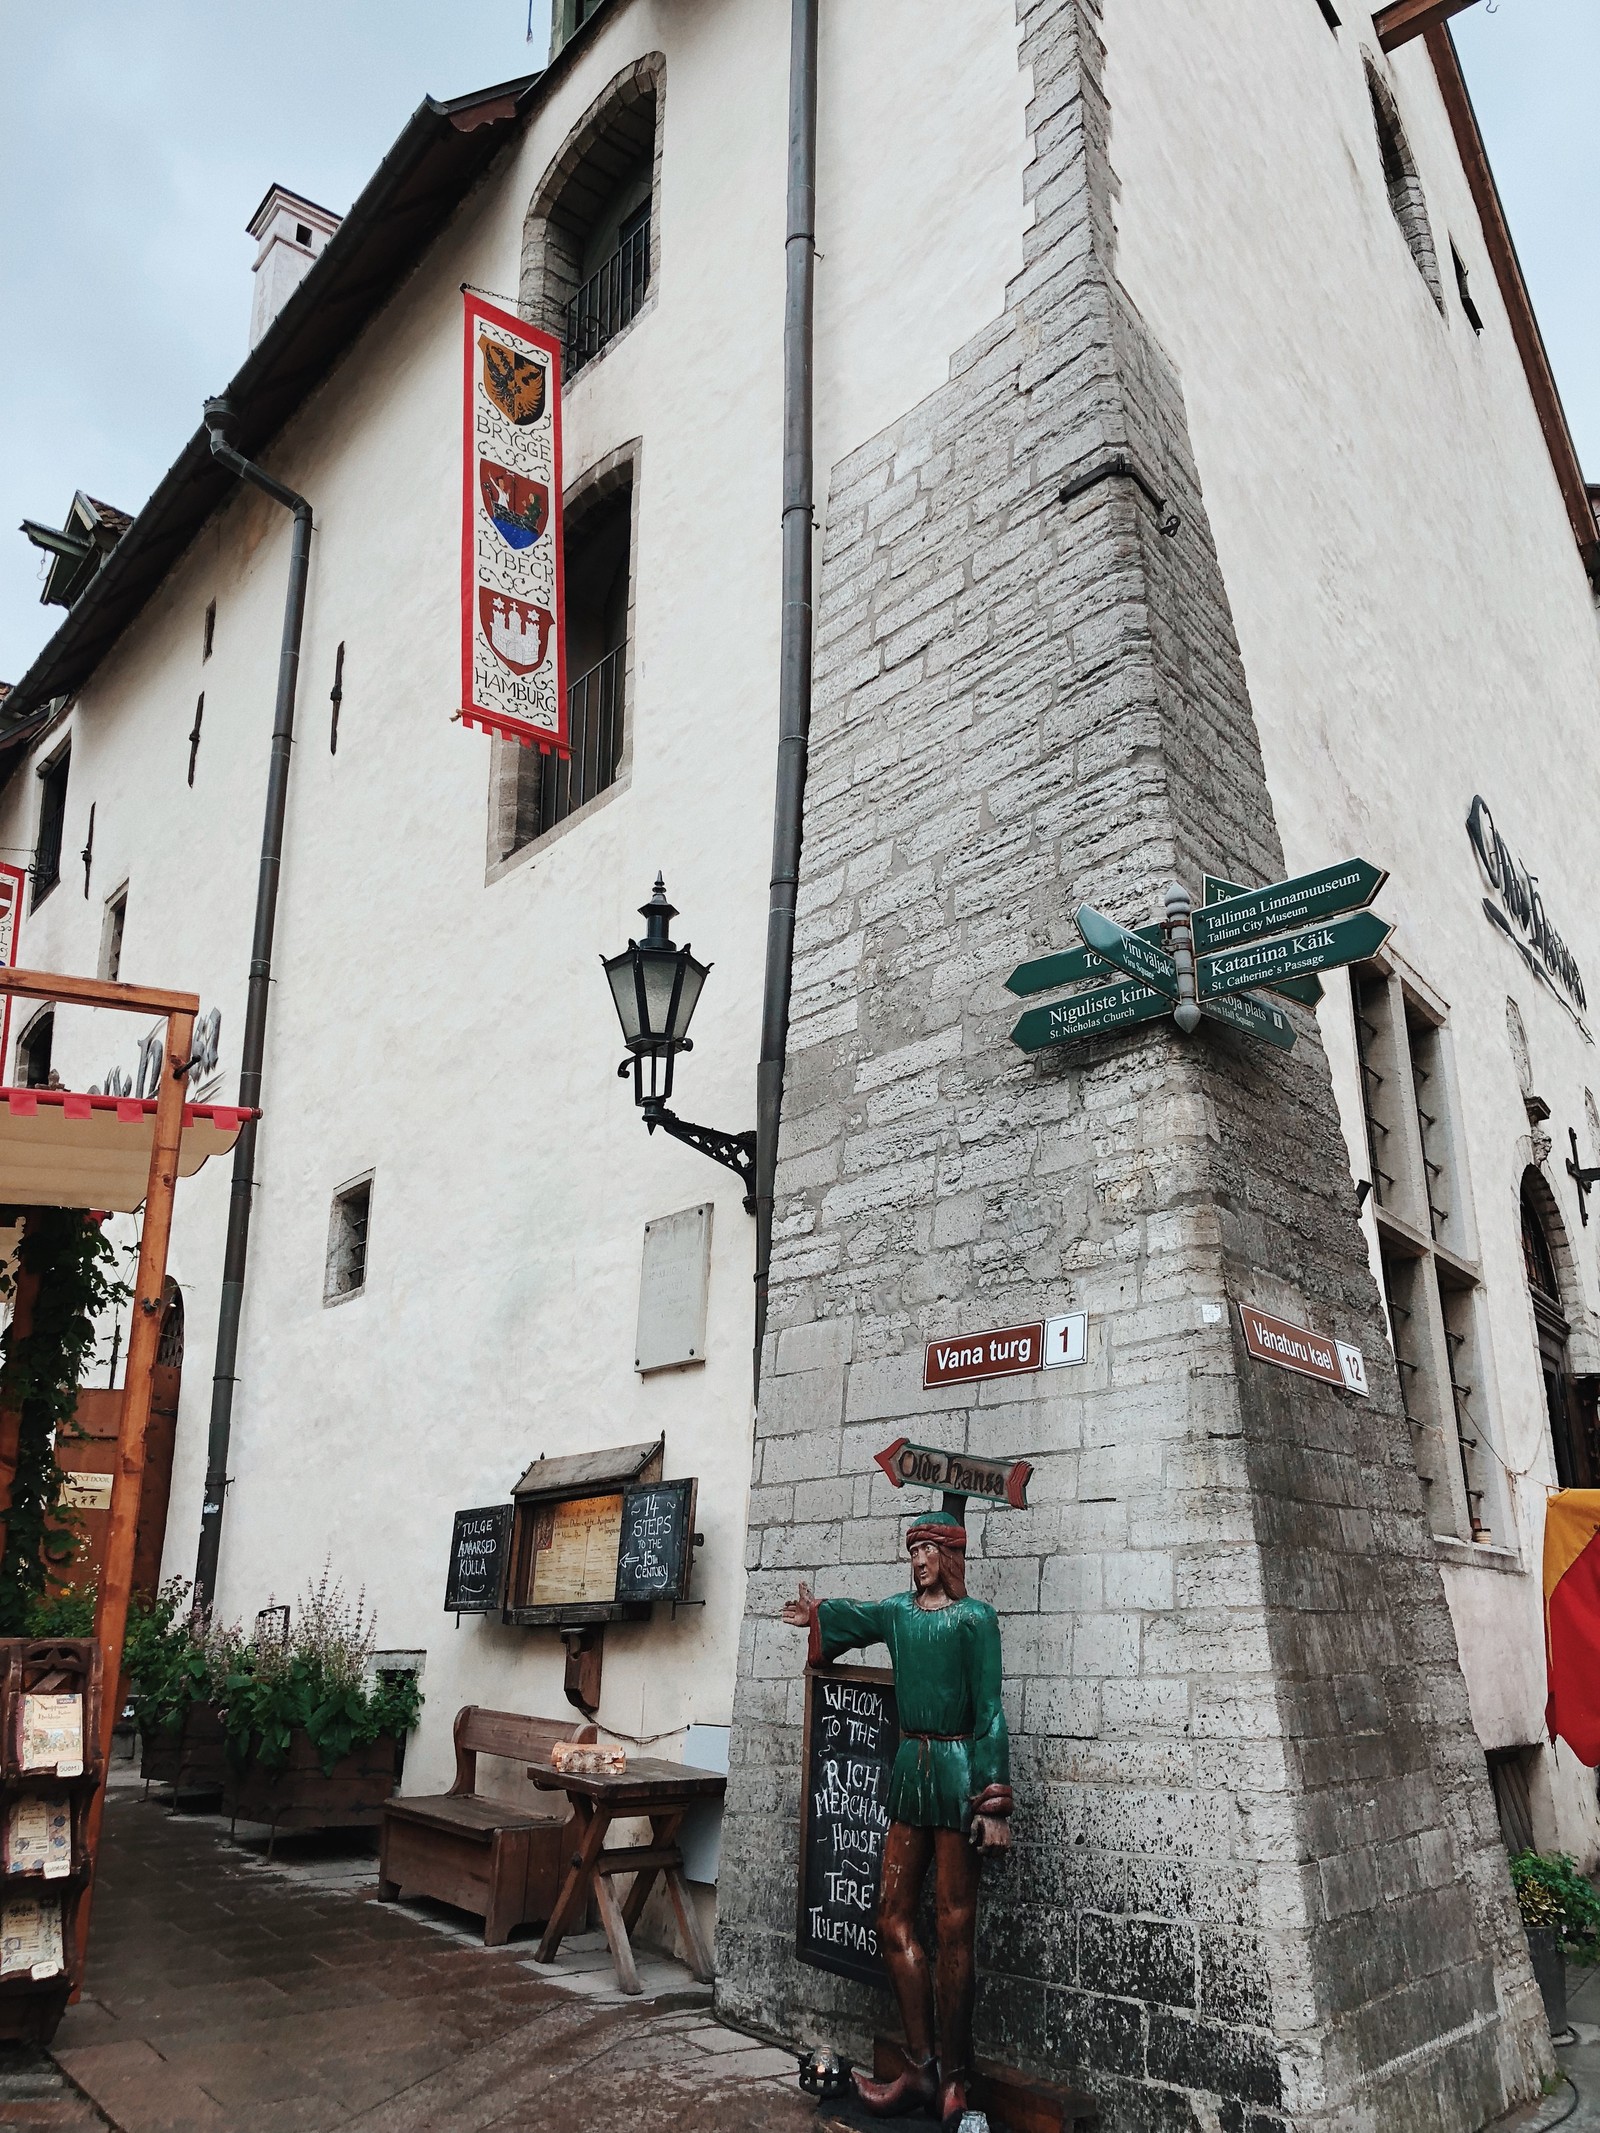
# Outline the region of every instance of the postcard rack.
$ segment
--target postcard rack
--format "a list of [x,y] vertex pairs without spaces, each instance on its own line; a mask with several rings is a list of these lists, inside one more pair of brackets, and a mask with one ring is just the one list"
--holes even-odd
[[92,1880],[94,1863],[88,1840],[90,1808],[103,1775],[99,1751],[102,1689],[101,1651],[95,1641],[72,1639],[0,1639],[0,2040],[48,2043],[81,1981],[78,1912]]

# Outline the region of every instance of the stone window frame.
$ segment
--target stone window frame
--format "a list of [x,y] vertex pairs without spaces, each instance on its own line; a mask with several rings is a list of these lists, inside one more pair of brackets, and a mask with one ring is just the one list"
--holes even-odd
[[1383,1298],[1430,1532],[1440,1552],[1460,1561],[1505,1567],[1518,1561],[1510,1487],[1503,1455],[1488,1317],[1447,1003],[1391,949],[1350,971],[1353,1030],[1372,1192],[1367,1203],[1376,1229]]
[[497,732],[491,738],[486,881],[489,887],[584,824],[630,787],[634,748],[634,682],[637,652],[636,614],[639,572],[639,525],[643,440],[636,436],[587,467],[563,492],[563,532],[626,486],[630,489],[629,574],[623,678],[623,731],[616,771],[611,783],[558,822],[521,845],[512,845],[517,810],[519,766],[525,752],[519,743]]
[[1395,96],[1369,54],[1363,58],[1383,178],[1391,210],[1441,318],[1446,315],[1443,282],[1424,190]]
[[661,257],[661,192],[664,144],[666,58],[661,51],[643,54],[613,77],[573,126],[535,189],[525,217],[519,279],[519,309],[534,324],[564,342],[567,304],[580,286],[574,251],[554,214],[570,184],[619,114],[651,96],[655,107],[651,186],[649,278],[645,296],[630,320],[583,366],[573,389],[653,312],[659,296]]

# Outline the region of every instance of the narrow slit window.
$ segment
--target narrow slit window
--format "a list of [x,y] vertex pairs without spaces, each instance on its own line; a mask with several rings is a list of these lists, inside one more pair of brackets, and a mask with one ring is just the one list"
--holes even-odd
[[366,1285],[372,1180],[368,1177],[341,1189],[333,1199],[325,1274],[324,1303],[337,1303],[361,1292]]
[[1484,329],[1484,321],[1470,290],[1468,270],[1456,246],[1452,241],[1451,252],[1459,298],[1463,312],[1475,335],[1481,335]]
[[1330,29],[1337,31],[1341,26],[1341,19],[1338,14],[1332,0],[1317,0],[1321,12]]
[[345,644],[342,640],[337,648],[333,683],[330,692],[330,754],[337,754],[340,716],[343,697],[343,679],[345,656]]
[[216,617],[216,602],[214,598],[208,605],[205,611],[203,626],[203,645],[202,656],[203,662],[209,660],[213,655]]

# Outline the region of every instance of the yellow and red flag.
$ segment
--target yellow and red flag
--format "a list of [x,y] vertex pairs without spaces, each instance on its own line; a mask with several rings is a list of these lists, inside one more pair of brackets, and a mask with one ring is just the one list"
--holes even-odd
[[1600,1490],[1569,1489],[1552,1493],[1547,1502],[1543,1562],[1543,1583],[1547,1654],[1547,1725],[1551,1738],[1564,1738],[1584,1765],[1600,1767]]

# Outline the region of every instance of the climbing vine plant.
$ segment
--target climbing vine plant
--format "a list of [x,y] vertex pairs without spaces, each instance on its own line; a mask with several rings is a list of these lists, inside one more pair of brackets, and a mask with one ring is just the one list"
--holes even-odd
[[13,1300],[21,1275],[38,1275],[30,1332],[18,1338],[13,1325],[1,1337],[0,1407],[20,1415],[17,1459],[0,1568],[0,1637],[25,1634],[30,1610],[44,1590],[50,1561],[69,1561],[78,1541],[69,1518],[57,1510],[63,1477],[55,1456],[55,1438],[70,1439],[79,1384],[96,1342],[95,1319],[128,1297],[129,1287],[114,1276],[114,1251],[100,1228],[86,1213],[71,1209],[32,1209],[14,1268],[0,1271],[0,1294]]

